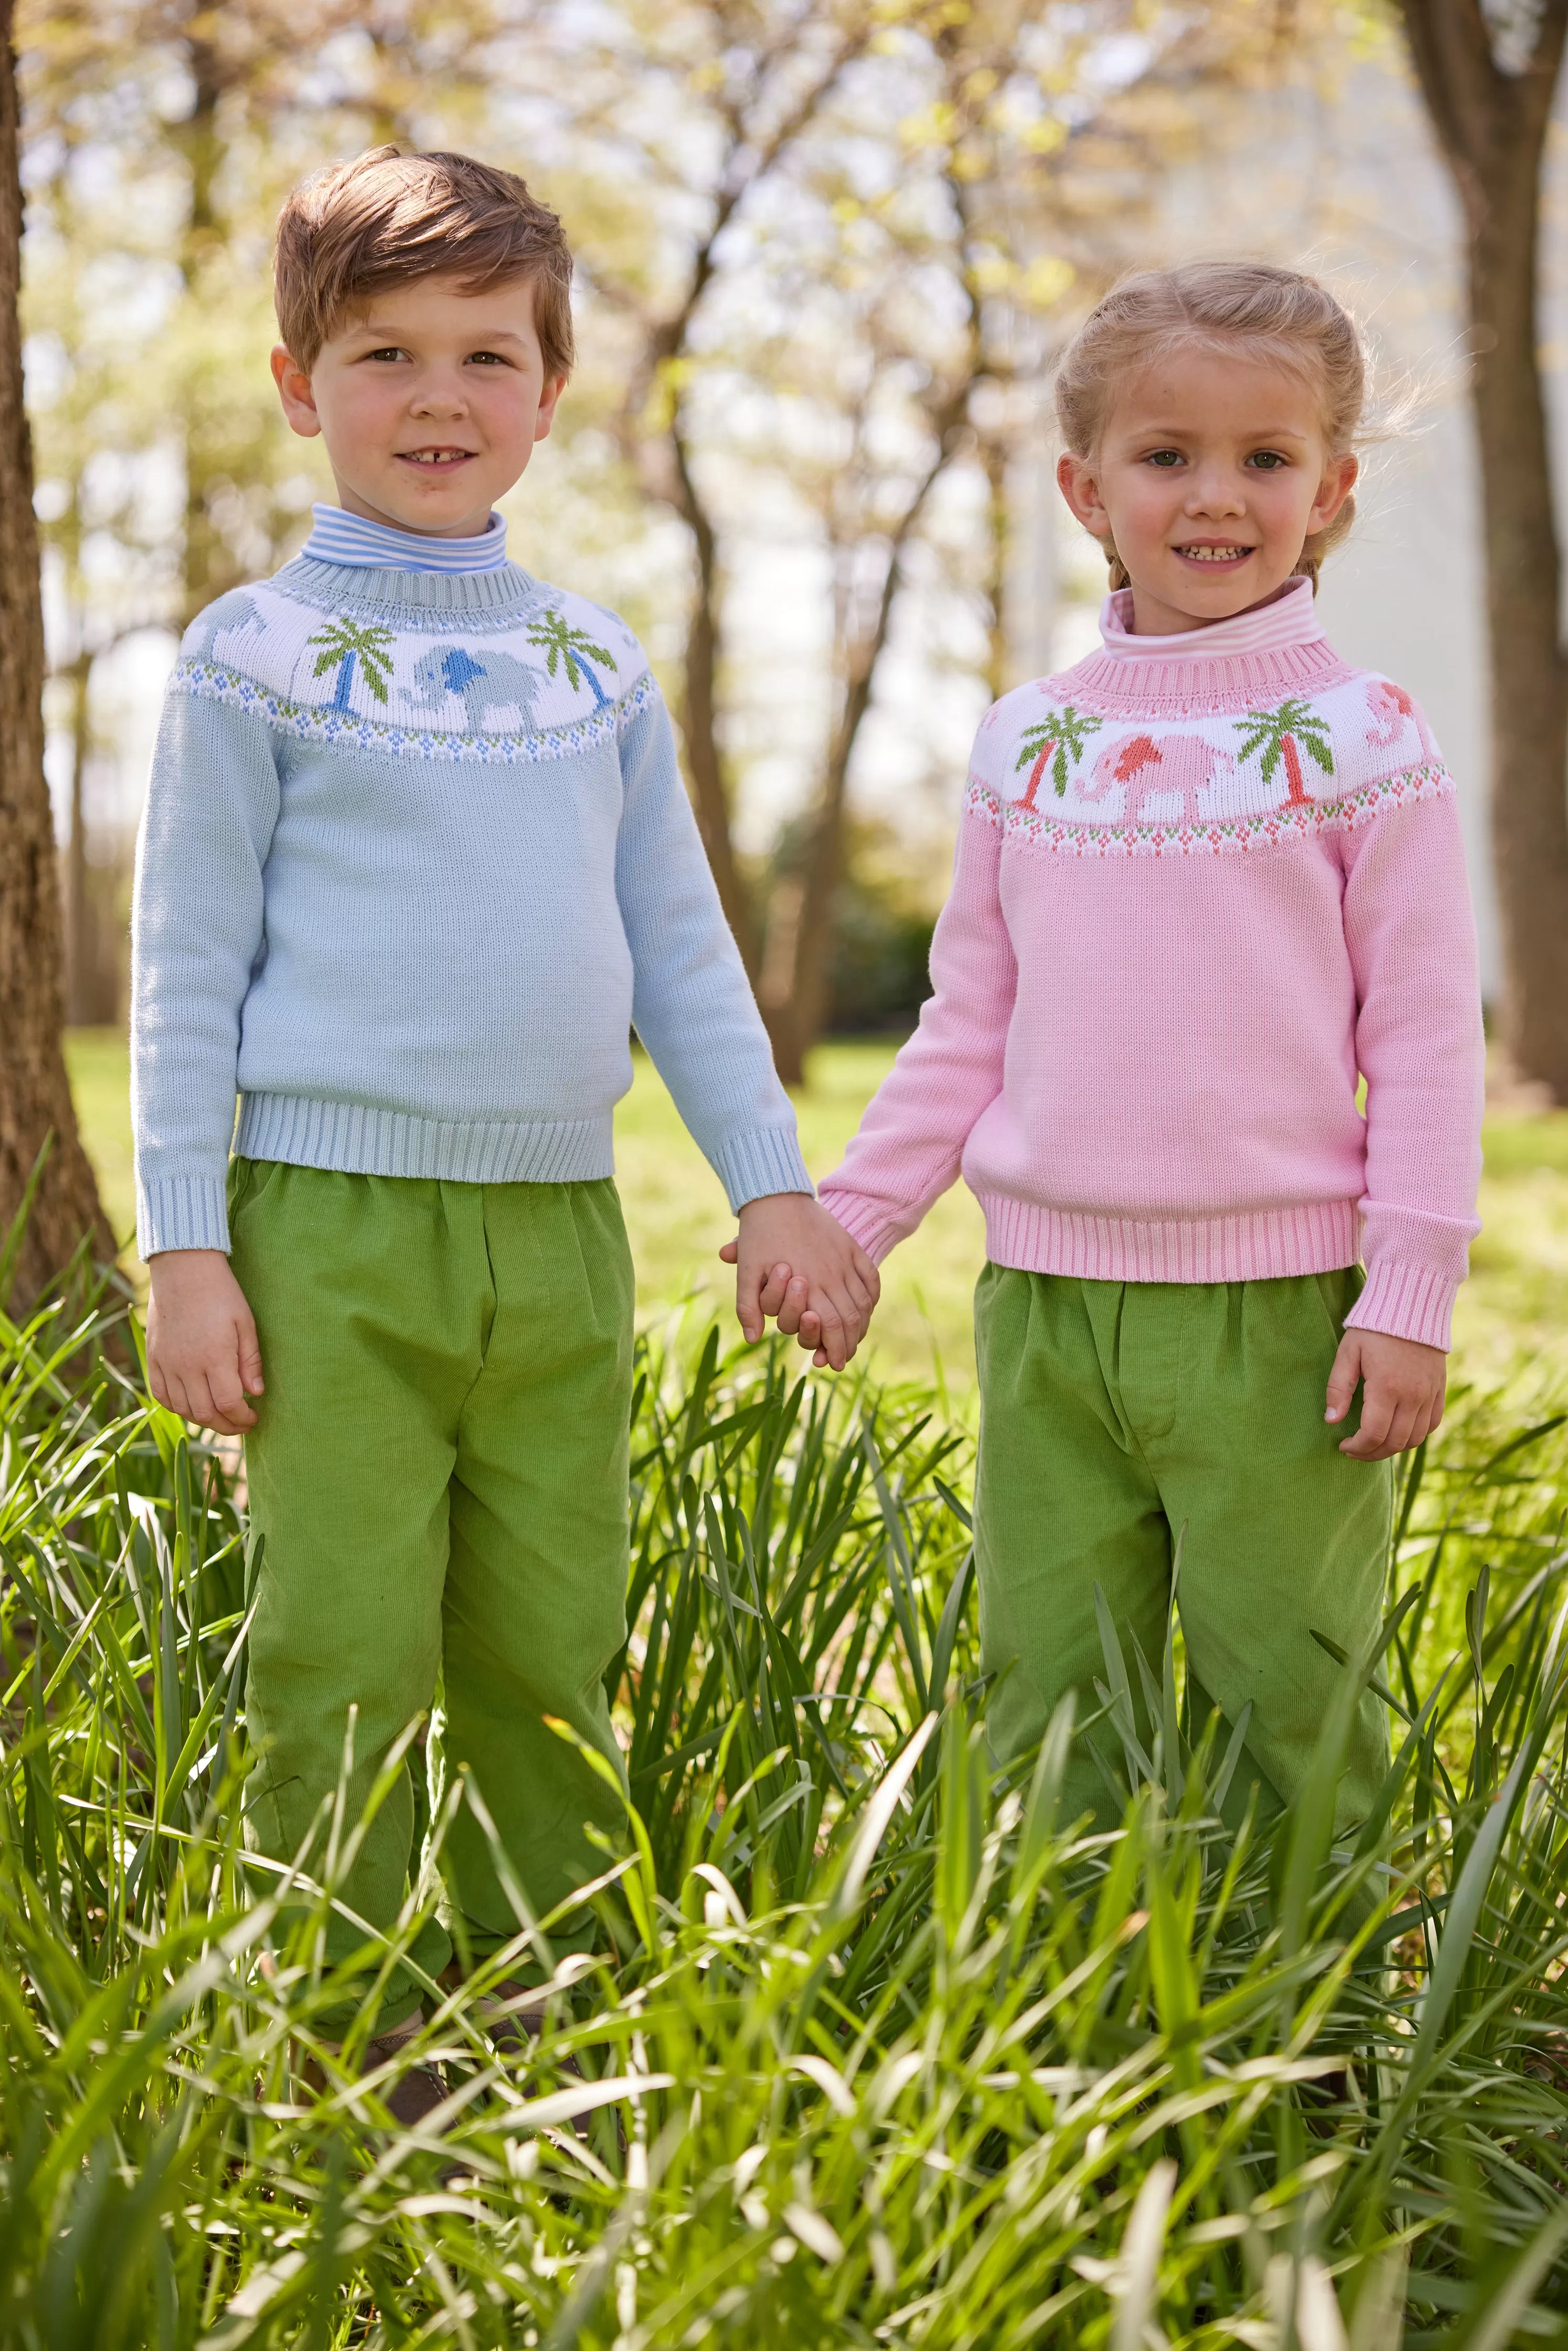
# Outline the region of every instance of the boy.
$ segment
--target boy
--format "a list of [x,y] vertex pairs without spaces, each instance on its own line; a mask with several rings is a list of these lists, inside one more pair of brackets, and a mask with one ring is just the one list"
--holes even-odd
[[[267,583],[221,598],[188,631],[170,689],[139,852],[134,932],[133,1092],[141,1250],[152,1267],[147,1352],[153,1393],[183,1416],[246,1438],[257,1607],[249,1640],[247,1837],[279,1861],[297,1853],[337,1783],[350,1705],[359,1708],[347,1817],[355,1820],[398,1732],[427,1706],[444,1665],[448,1757],[468,1770],[537,1911],[557,1906],[601,1865],[582,1823],[617,1820],[610,1792],[543,1720],[557,1716],[620,1767],[601,1675],[623,1641],[633,1282],[612,1172],[612,1106],[628,1087],[633,1022],[738,1213],[737,1313],[751,1338],[768,1312],[822,1317],[835,1364],[852,1353],[877,1291],[871,1262],[815,1202],[784,1095],[678,779],[669,724],[640,646],[615,617],[510,565],[495,507],[548,433],[570,367],[570,256],[559,223],[514,176],[462,157],[381,149],[308,181],[285,204],[277,236],[276,380],[292,429],[322,437],[338,491],[300,557]],[[407,1888],[414,1807],[404,1769],[371,1824],[340,1896],[377,1929],[392,1926]],[[447,1904],[479,1952],[516,1932],[485,1835],[465,1809],[446,1844]],[[400,1971],[377,2016],[381,2050],[419,2022],[416,1981]],[[434,1977],[452,1957],[446,1925],[431,1923],[413,1956]],[[328,1948],[340,1958],[363,1939],[339,1919]]]

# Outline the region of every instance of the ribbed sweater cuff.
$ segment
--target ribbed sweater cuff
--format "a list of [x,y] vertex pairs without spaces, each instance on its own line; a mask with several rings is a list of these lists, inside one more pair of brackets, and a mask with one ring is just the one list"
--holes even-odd
[[1346,1320],[1346,1327],[1373,1331],[1425,1343],[1447,1352],[1451,1344],[1451,1312],[1458,1283],[1437,1270],[1385,1259],[1370,1267],[1365,1286]]
[[815,1189],[803,1162],[795,1128],[761,1128],[729,1137],[716,1146],[710,1155],[726,1190],[731,1209],[736,1211],[751,1200],[789,1191],[814,1196]]
[[838,1187],[830,1177],[820,1193],[821,1203],[877,1265],[910,1230],[909,1220],[890,1210],[886,1201]]
[[225,1252],[230,1249],[225,1180],[208,1177],[161,1178],[137,1186],[137,1235],[139,1254],[144,1261],[162,1252],[187,1249],[214,1249]]

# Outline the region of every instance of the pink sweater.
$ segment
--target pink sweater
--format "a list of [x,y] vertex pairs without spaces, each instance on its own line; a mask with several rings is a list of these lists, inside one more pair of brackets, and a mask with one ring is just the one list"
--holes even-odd
[[1453,786],[1419,709],[1398,685],[1341,662],[1322,634],[1304,580],[1261,608],[1188,635],[1134,637],[1125,590],[1105,607],[1102,652],[997,702],[979,726],[961,819],[953,887],[932,945],[933,996],[821,1197],[874,1259],[886,1255],[961,1171],[985,1210],[989,1259],[1004,1267],[1108,1280],[1197,1282],[1303,1275],[1364,1260],[1369,1277],[1351,1323],[1444,1347],[1475,1221],[1483,1051],[1474,935]]

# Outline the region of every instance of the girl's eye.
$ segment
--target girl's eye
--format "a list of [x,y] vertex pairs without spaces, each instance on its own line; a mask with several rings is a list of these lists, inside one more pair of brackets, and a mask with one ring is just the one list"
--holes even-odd
[[1262,451],[1254,454],[1249,462],[1259,470],[1277,470],[1285,465],[1287,461],[1279,452]]
[[1164,449],[1150,453],[1147,463],[1168,470],[1182,462],[1180,453],[1172,449]]

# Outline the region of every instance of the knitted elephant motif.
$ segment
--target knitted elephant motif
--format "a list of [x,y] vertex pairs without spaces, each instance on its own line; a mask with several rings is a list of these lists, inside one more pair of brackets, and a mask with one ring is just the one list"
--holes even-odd
[[1183,799],[1180,815],[1161,821],[1196,827],[1207,820],[1198,805],[1198,795],[1220,778],[1234,772],[1236,762],[1228,749],[1212,745],[1198,736],[1138,734],[1107,746],[1094,764],[1092,779],[1080,786],[1082,799],[1097,802],[1119,784],[1125,790],[1121,829],[1136,830],[1146,800],[1158,794],[1179,793]]
[[486,732],[486,718],[492,709],[516,709],[525,732],[537,732],[533,711],[544,682],[539,670],[505,652],[487,648],[481,658],[459,644],[437,643],[423,653],[413,668],[415,690],[402,688],[402,699],[411,705],[434,710],[455,695],[463,704],[468,732]]
[[1425,760],[1440,764],[1441,756],[1419,707],[1409,694],[1391,680],[1375,679],[1368,691],[1368,710],[1375,722],[1365,737],[1369,745],[1381,748],[1390,748],[1399,738],[1407,723],[1415,725]]
[[264,626],[263,615],[252,598],[238,589],[221,596],[200,614],[186,636],[183,650],[187,657],[212,660],[216,638],[221,634]]

